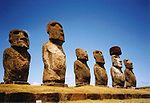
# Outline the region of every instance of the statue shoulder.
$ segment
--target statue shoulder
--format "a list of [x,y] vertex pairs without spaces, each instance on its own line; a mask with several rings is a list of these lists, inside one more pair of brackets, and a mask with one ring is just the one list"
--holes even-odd
[[74,63],[74,65],[81,67],[82,67],[83,63],[79,60],[76,60]]
[[77,60],[73,63],[76,64],[81,64],[81,61]]
[[49,41],[45,43],[44,42],[43,47],[44,47],[50,44],[50,41]]
[[48,41],[49,42],[44,43],[42,47],[43,49],[46,48],[54,48],[55,46],[52,42]]
[[117,69],[113,66],[112,65],[111,70]]
[[11,55],[16,51],[14,49],[10,47],[11,48],[6,48],[4,51],[4,55],[7,54]]
[[100,67],[97,63],[95,64],[94,65],[95,68],[99,68]]
[[117,67],[112,66],[111,68],[111,72],[115,72],[116,73],[120,71],[116,68]]

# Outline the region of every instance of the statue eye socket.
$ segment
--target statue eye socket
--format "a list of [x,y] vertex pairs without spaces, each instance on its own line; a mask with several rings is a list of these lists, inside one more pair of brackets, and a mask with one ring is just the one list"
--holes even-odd
[[14,31],[13,34],[17,34],[15,35],[19,34],[20,31]]
[[49,25],[54,26],[57,25],[55,24],[57,23],[53,23]]
[[96,53],[99,53],[99,51],[96,51]]
[[29,39],[25,38],[23,38],[19,39],[27,43],[28,41],[29,43]]

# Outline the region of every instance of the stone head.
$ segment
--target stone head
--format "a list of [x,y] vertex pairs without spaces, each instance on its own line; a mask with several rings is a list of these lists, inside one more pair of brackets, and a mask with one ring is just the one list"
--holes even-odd
[[14,29],[10,31],[9,36],[9,41],[12,47],[14,46],[19,47],[23,47],[29,49],[29,40],[27,32],[23,31],[25,30]]
[[93,51],[93,55],[95,59],[96,62],[99,63],[105,64],[104,58],[102,52],[98,50],[94,50],[96,51]]
[[77,59],[81,60],[85,60],[88,61],[88,56],[87,51],[82,50],[84,49],[78,48],[77,47],[76,52]]
[[115,55],[112,55],[112,60],[113,66],[120,68],[122,68],[122,62],[119,56]]
[[64,38],[64,34],[62,25],[59,23],[55,21],[51,21],[53,22],[49,22],[47,25],[47,33],[49,34],[49,38],[50,40],[54,40],[62,42],[62,43],[65,42]]
[[119,46],[114,46],[112,47],[111,47],[109,51],[110,53],[110,55],[121,55],[122,54],[121,49]]
[[128,59],[124,59],[124,63],[125,67],[129,69],[133,69],[133,63]]

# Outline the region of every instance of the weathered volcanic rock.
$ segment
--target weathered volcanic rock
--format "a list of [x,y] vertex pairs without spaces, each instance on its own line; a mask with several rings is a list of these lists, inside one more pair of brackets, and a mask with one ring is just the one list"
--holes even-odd
[[124,59],[124,63],[125,67],[126,67],[124,72],[125,78],[125,83],[127,88],[130,87],[136,87],[136,79],[135,75],[133,71],[133,63],[128,59]]
[[121,69],[122,68],[122,64],[121,59],[117,56],[113,55],[112,58],[113,66],[112,64],[111,70],[112,82],[112,86],[115,87],[124,87],[125,80],[124,75]]
[[112,57],[112,65],[111,69],[110,73],[111,71],[112,82],[112,86],[115,87],[124,87],[125,82],[125,78],[123,73],[121,69],[122,67],[122,62],[119,56],[120,55],[122,54],[121,49],[121,48],[117,46],[113,46],[115,47],[110,48],[110,54]]
[[44,64],[43,81],[44,85],[57,86],[64,86],[65,80],[66,64],[66,57],[62,47],[62,45],[64,42],[64,36],[63,29],[60,23],[56,22],[49,22],[47,26],[47,32],[49,35],[49,37],[50,41],[49,41],[43,45],[42,52],[43,60]]
[[90,83],[90,70],[87,64],[88,59],[88,55],[87,52],[80,48],[77,48],[76,51],[77,60],[74,62],[74,70],[75,76],[76,86],[78,86],[89,85]]
[[93,53],[94,59],[95,57],[96,64],[94,65],[94,69],[95,81],[95,85],[100,86],[107,86],[108,79],[105,67],[104,66],[105,63],[103,55],[101,51],[97,50],[96,49]]
[[11,47],[6,49],[5,50],[3,56],[4,75],[4,83],[10,83],[23,84],[27,84],[27,82],[29,71],[30,59],[30,55],[27,50],[29,47],[29,39],[27,33],[25,31],[17,29],[13,29],[15,30],[10,31],[9,37],[9,41],[11,45]]

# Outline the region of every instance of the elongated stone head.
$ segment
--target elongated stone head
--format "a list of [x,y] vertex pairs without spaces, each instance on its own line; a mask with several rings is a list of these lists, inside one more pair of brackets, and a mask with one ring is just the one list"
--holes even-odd
[[49,22],[47,25],[47,33],[49,34],[49,38],[50,40],[54,40],[62,42],[62,43],[65,42],[64,35],[63,28],[61,24],[55,21],[51,21],[53,22]]
[[76,51],[77,60],[78,59],[84,60],[88,61],[88,56],[87,51],[84,50],[80,48],[77,48]]
[[129,69],[133,69],[133,63],[128,59],[124,59],[124,63],[125,67]]
[[94,52],[93,50],[93,55],[95,59],[96,62],[100,63],[105,64],[104,58],[102,52],[99,50],[95,50]]

